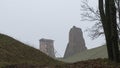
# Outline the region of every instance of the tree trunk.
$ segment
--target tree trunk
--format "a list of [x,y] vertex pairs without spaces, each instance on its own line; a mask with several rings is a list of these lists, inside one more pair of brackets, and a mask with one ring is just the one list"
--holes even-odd
[[114,0],[105,0],[105,9],[104,11],[103,0],[99,0],[99,10],[102,23],[105,35],[107,48],[108,54],[108,59],[112,61],[119,62],[120,58],[119,59],[119,54],[118,39],[118,35],[117,27],[117,23],[116,19],[117,21],[116,16],[116,9]]
[[108,36],[107,39],[107,44],[108,52],[110,53],[109,57],[110,55],[110,60],[112,60],[113,62],[114,58],[113,53],[113,49],[111,37],[112,35],[111,36],[112,31],[111,33],[112,29],[111,23],[112,24],[110,12],[110,6],[111,8],[110,4],[110,0],[105,0],[105,10],[106,16],[106,20],[105,24],[106,22],[107,31],[106,35]]
[[119,19],[119,25],[120,23],[120,0],[118,0],[118,7]]
[[[100,14],[103,27],[105,35],[106,42],[108,54],[108,59],[113,61],[113,54],[112,47],[112,43],[110,39],[111,34],[110,36],[110,34],[111,28],[107,26],[110,25],[109,22],[110,24],[109,19],[109,14],[104,14],[108,11],[109,12],[108,10],[110,9],[105,9],[105,13],[104,11],[103,0],[99,0],[99,10]],[[105,3],[108,4],[110,3]],[[104,7],[107,8],[109,7]]]
[[119,54],[119,50],[118,41],[118,37],[117,24],[117,20],[116,16],[117,18],[116,13],[116,9],[114,0],[110,0],[110,15],[111,19],[110,17],[111,21],[111,29],[112,27],[111,32],[111,37],[113,49],[113,53],[114,59],[115,62],[119,62],[120,61]]

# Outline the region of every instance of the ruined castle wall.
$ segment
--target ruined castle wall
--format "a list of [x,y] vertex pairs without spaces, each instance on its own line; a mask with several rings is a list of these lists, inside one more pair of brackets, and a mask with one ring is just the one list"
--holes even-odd
[[64,55],[64,58],[71,56],[73,56],[73,55],[81,52],[87,50],[86,46],[85,45],[85,41],[83,37],[83,34],[81,29],[74,26],[74,27],[70,29],[69,36],[69,41]]

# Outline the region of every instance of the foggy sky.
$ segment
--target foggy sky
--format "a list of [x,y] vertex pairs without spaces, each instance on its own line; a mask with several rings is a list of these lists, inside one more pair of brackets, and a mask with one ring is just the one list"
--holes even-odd
[[[92,26],[93,24],[90,22],[80,21],[80,16],[81,10],[80,11],[81,7],[80,9],[81,0],[0,0],[0,32],[6,34],[19,40],[32,46],[36,48],[39,48],[39,40],[42,38],[52,39],[55,40],[54,46],[55,44],[55,48],[61,56],[64,52],[67,44],[68,42],[68,35],[70,28],[75,25],[76,26],[80,28],[82,28],[82,30],[84,33],[85,43],[86,41],[86,46],[89,48],[91,48],[102,45],[104,43],[104,39],[103,38],[99,38],[96,40],[92,40],[88,37],[86,32],[83,31],[85,31],[85,29]],[[91,4],[95,4],[98,2],[93,2],[96,0],[92,0]]]

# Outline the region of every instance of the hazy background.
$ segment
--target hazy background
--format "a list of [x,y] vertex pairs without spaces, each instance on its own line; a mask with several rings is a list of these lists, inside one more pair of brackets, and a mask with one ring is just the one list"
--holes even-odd
[[[81,7],[80,8],[81,2],[81,0],[0,0],[0,33],[3,33],[15,38],[25,43],[29,44],[34,47],[38,49],[39,47],[39,40],[42,38],[52,39],[55,40],[55,44],[54,42],[55,48],[60,55],[57,56],[63,56],[66,46],[68,42],[68,36],[70,28],[74,25],[81,28],[84,33],[84,37],[85,39],[86,45],[89,49],[95,47],[99,46],[105,43],[103,38],[99,38],[95,40],[91,40],[87,35],[87,32],[84,32],[86,28],[90,27],[94,24],[91,22],[80,21]],[[97,0],[90,0],[90,4],[92,4],[92,6],[96,6],[97,2]]]

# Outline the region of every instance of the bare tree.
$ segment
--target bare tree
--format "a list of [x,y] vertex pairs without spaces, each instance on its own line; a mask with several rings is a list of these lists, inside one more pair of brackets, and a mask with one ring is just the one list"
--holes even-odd
[[107,47],[108,55],[109,60],[113,61],[118,62],[120,61],[119,54],[118,40],[118,36],[117,23],[117,18],[116,14],[117,14],[116,10],[115,1],[113,0],[106,0],[102,1],[104,0],[99,0],[99,5],[98,3],[99,6],[100,18],[103,28],[105,35],[106,43]]
[[109,60],[117,62],[119,62],[120,58],[119,59],[119,54],[118,39],[118,30],[120,33],[120,27],[119,29],[120,25],[120,1],[118,0],[98,0],[99,2],[98,1],[99,8],[95,9],[89,5],[87,0],[84,0],[83,3],[83,5],[81,5],[83,13],[81,14],[82,16],[82,20],[86,21],[90,21],[95,22],[94,27],[93,25],[92,29],[88,29],[86,30],[91,32],[90,36],[93,40],[94,39],[98,37],[103,34],[105,35],[106,43],[107,47],[108,55]]
[[[93,39],[95,39],[101,35],[103,35],[104,34],[102,24],[100,18],[100,14],[98,8],[95,8],[89,5],[88,0],[83,0],[82,3],[81,7],[83,8],[81,10],[84,12],[80,15],[83,17],[81,17],[83,21],[91,21],[96,23],[90,28],[89,28],[85,30],[90,32],[89,36]],[[118,27],[117,25],[118,29],[119,33],[120,31],[120,27],[119,29],[120,26],[120,22],[119,24],[120,20],[120,17],[118,16],[120,16],[120,7],[119,8],[120,4],[119,6],[120,1],[119,0],[115,0],[117,9],[117,18],[119,18],[119,22],[118,20],[117,23],[118,21]],[[104,9],[106,8],[104,7],[103,7]],[[103,5],[105,5],[104,3]],[[120,33],[118,34],[120,35]],[[119,15],[118,15],[118,14],[119,14]]]

